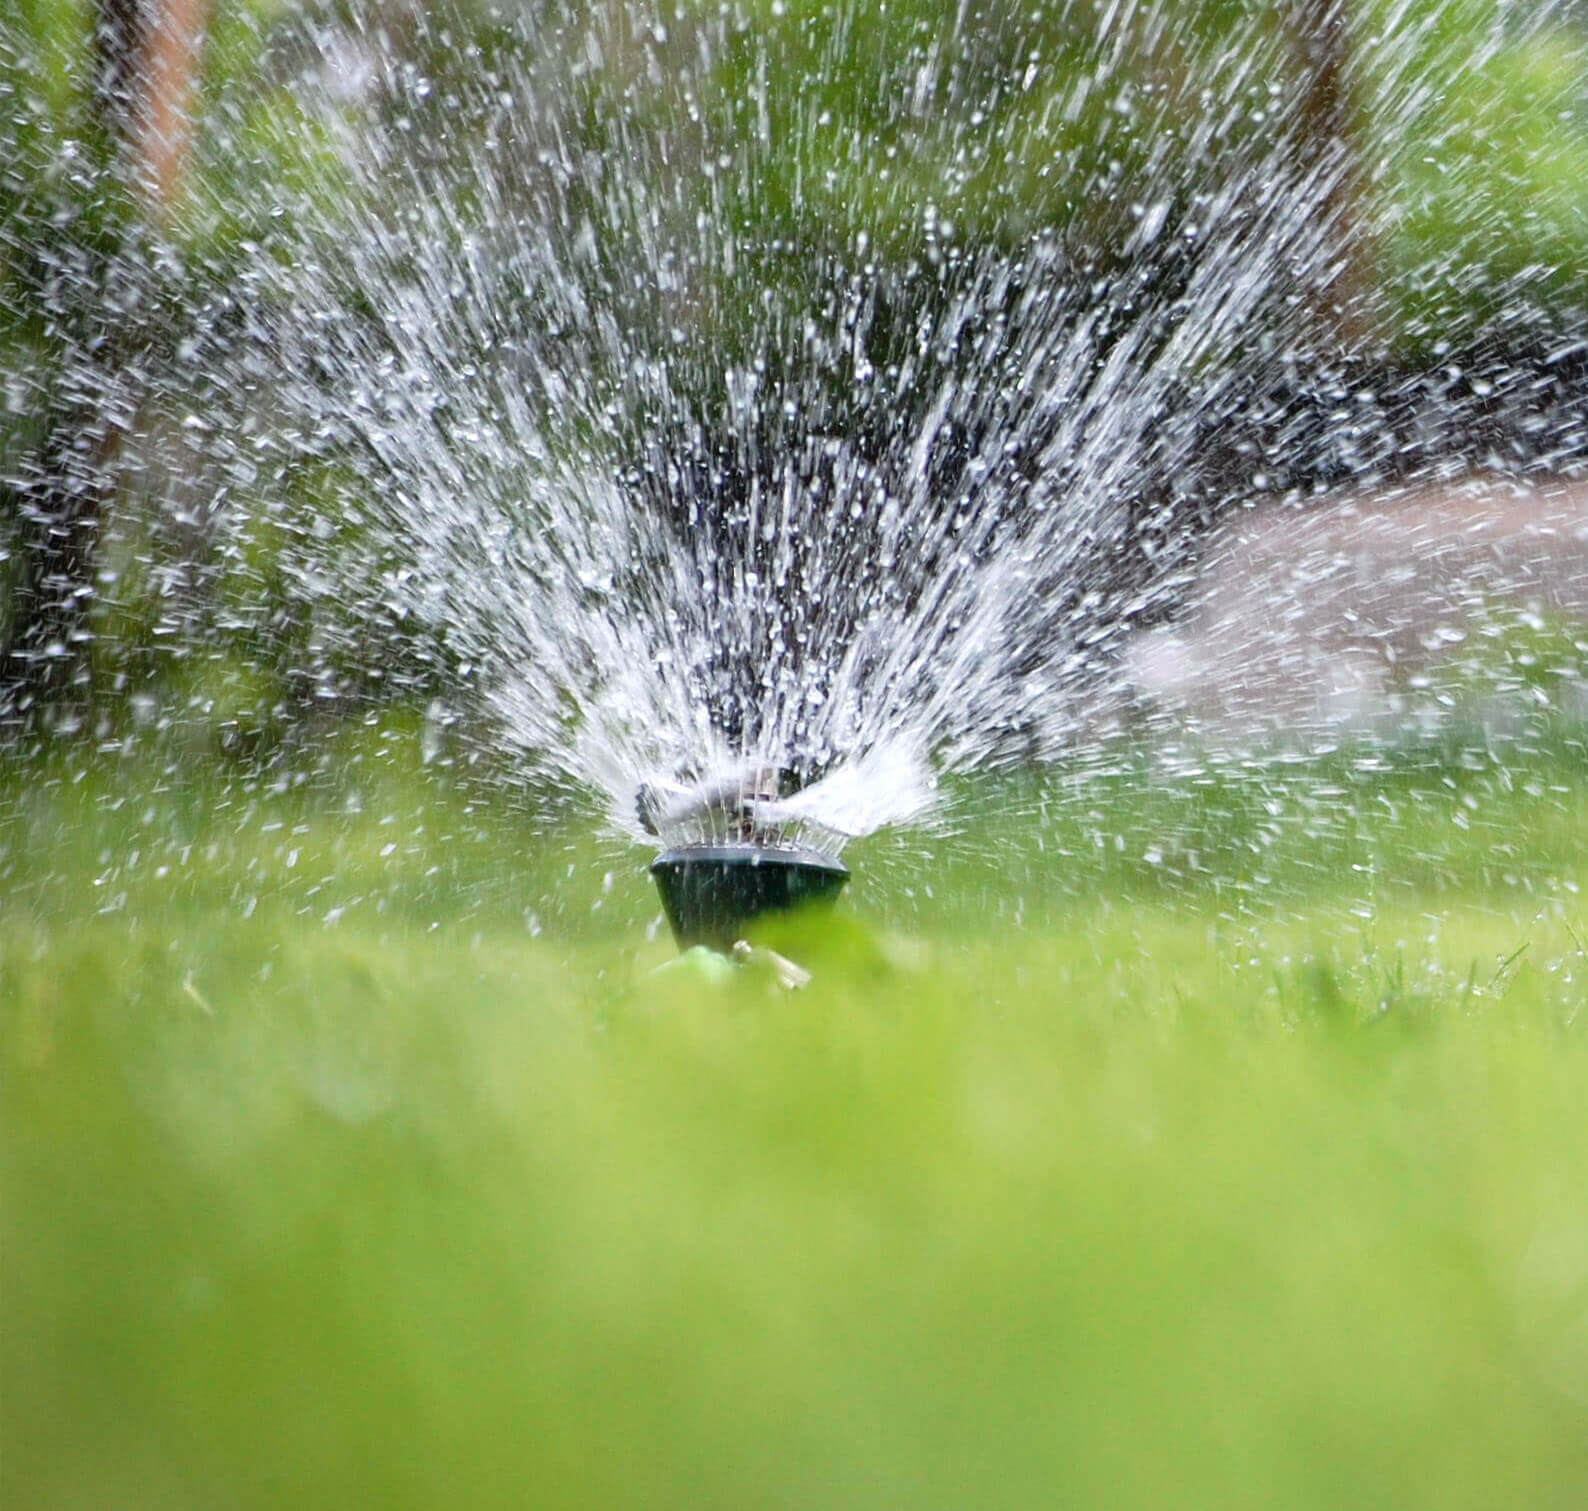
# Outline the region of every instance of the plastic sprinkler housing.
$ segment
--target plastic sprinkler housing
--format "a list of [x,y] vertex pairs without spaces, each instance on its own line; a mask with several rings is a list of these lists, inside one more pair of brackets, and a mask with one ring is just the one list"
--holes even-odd
[[651,865],[669,925],[681,949],[702,945],[729,954],[737,941],[744,939],[751,923],[764,914],[814,906],[831,906],[849,879],[850,871],[839,860],[811,848],[768,846],[752,843],[688,844],[664,851]]
[[666,846],[651,866],[670,927],[681,949],[702,945],[729,954],[760,915],[833,903],[850,877],[848,869],[833,855],[808,843],[805,825],[781,804],[801,786],[795,770],[745,764],[688,787],[664,791],[642,785],[637,801],[640,824]]

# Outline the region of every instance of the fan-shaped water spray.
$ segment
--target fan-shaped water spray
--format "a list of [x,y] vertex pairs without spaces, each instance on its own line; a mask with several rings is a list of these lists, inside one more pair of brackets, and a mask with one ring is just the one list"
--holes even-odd
[[[298,170],[199,194],[170,246],[224,222],[258,229],[230,243],[229,282],[211,285],[140,403],[170,416],[193,493],[213,589],[178,640],[202,657],[226,638],[283,644],[305,698],[338,699],[350,684],[412,687],[554,785],[602,794],[613,827],[641,838],[639,796],[774,769],[795,777],[754,823],[759,838],[837,853],[848,837],[929,815],[941,775],[1079,750],[1141,715],[1173,642],[1136,638],[1183,607],[1208,525],[1256,503],[1472,470],[1561,470],[1588,445],[1572,396],[1587,327],[1580,271],[1550,259],[1571,195],[1511,179],[1526,208],[1495,203],[1487,179],[1470,188],[1450,235],[1407,237],[1406,223],[1440,214],[1440,177],[1474,178],[1475,128],[1430,88],[1486,99],[1530,69],[1565,101],[1585,55],[1570,9],[1432,5],[1094,6],[1054,0],[1033,7],[524,5],[505,13],[408,9],[383,30],[312,17],[274,34],[266,61],[317,154]],[[252,99],[245,81],[214,104],[209,150],[222,155]],[[710,805],[659,841],[723,839]],[[1514,266],[1515,215],[1532,218],[1537,257]]]
[[[321,249],[292,275],[295,308],[341,327],[304,356],[331,379],[289,389],[301,434],[328,434],[360,460],[357,485],[337,492],[386,559],[391,602],[444,638],[515,747],[608,794],[627,822],[636,780],[708,779],[736,761],[798,768],[807,781],[872,756],[889,771],[849,777],[842,832],[920,815],[929,763],[951,770],[1057,749],[1097,722],[1123,634],[1176,601],[1200,516],[1330,477],[1403,473],[1465,446],[1458,427],[1417,443],[1355,393],[1330,393],[1347,365],[1324,328],[1348,229],[1333,211],[1355,163],[1344,140],[1308,141],[1305,67],[1284,27],[1257,9],[1197,47],[1160,7],[1126,17],[1061,8],[962,21],[951,38],[867,18],[694,17],[677,30],[627,13],[592,17],[584,46],[633,48],[629,69],[606,67],[586,100],[600,143],[566,140],[578,84],[507,71],[480,110],[522,129],[512,151],[494,140],[438,162],[395,150],[380,167],[409,179],[393,221],[352,220],[339,258]],[[1091,218],[1035,193],[1014,228],[997,212],[999,168],[1014,175],[1070,174],[1064,194],[1106,201]],[[1288,382],[1293,396],[1267,419],[1246,477],[1209,452]],[[1403,8],[1364,52],[1363,72],[1425,44],[1434,15]],[[1375,93],[1377,141],[1414,133],[1418,89],[1393,77]],[[836,70],[874,68],[893,97],[820,106]],[[1466,417],[1416,392],[1398,397],[1413,426],[1460,426]],[[1041,106],[979,116],[966,99],[1040,88]],[[1140,53],[1194,67],[1188,79],[1142,82]],[[1525,279],[1483,335],[1492,342],[1523,319]],[[1078,149],[1058,123],[1072,117],[1104,135]],[[849,28],[897,51],[856,60]],[[1531,438],[1537,450],[1581,443],[1581,429]],[[975,181],[993,204],[957,227]],[[1116,77],[1120,53],[1138,48],[1136,76]],[[785,71],[819,40],[815,72]],[[1373,309],[1337,311],[1370,331]],[[1526,45],[1497,28],[1487,45]]]

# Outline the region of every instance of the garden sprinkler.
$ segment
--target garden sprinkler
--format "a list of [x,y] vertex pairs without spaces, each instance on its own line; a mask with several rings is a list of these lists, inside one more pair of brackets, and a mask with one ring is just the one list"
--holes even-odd
[[673,841],[650,866],[672,933],[683,951],[700,945],[724,955],[739,956],[749,925],[763,914],[833,904],[850,875],[839,859],[809,846],[789,842],[781,829],[778,802],[799,788],[798,776],[791,771],[761,768],[665,793],[650,785],[640,788],[637,806],[641,825],[649,832]]

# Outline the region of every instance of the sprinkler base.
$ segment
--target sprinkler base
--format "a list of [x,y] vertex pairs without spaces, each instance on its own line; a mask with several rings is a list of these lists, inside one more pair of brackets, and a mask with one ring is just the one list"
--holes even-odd
[[762,914],[833,903],[849,878],[849,870],[834,858],[808,848],[779,848],[750,845],[703,845],[679,847],[662,853],[651,866],[670,927],[682,950],[701,944],[730,955],[752,921]]

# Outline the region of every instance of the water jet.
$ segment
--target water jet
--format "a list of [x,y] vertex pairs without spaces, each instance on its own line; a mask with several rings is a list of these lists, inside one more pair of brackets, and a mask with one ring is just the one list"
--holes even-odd
[[[70,440],[7,472],[54,482],[13,517],[70,525],[63,498],[96,499],[75,583],[40,548],[29,571],[95,608],[92,681],[126,693],[88,724],[102,748],[208,721],[229,757],[314,748],[327,721],[368,721],[385,756],[407,709],[428,708],[421,754],[486,789],[527,777],[537,809],[596,804],[611,842],[646,847],[675,935],[725,948],[762,913],[837,895],[847,839],[926,822],[975,774],[1052,763],[1067,773],[1112,770],[1119,737],[1178,739],[1192,661],[1169,653],[1202,637],[1232,669],[1224,712],[1257,702],[1280,731],[1248,630],[1317,623],[1318,572],[1275,571],[1250,621],[1218,615],[1193,580],[1256,511],[1326,513],[1344,489],[1370,514],[1395,490],[1482,472],[1529,478],[1584,466],[1588,307],[1576,190],[1588,152],[1573,114],[1588,53],[1573,5],[1248,6],[994,1],[945,35],[931,6],[654,6],[649,2],[422,6],[388,35],[381,6],[356,0],[258,22],[257,59],[199,91],[213,158],[194,165],[190,213],[118,254],[143,303],[174,316],[160,343],[133,329],[52,357],[54,379],[18,344],[6,411]],[[65,115],[38,134],[41,198],[29,193],[28,332],[126,321],[60,253],[61,226],[93,223],[72,171],[82,135]],[[1563,571],[1553,540],[1472,572],[1483,605]],[[94,426],[48,412],[54,391],[100,395]],[[325,150],[266,171],[263,135]],[[1261,730],[1243,718],[1218,743],[1243,762]],[[1419,526],[1394,569],[1441,553]],[[0,71],[31,55],[0,22]],[[1317,565],[1343,583],[1355,536]],[[1523,117],[1532,123],[1513,155],[1491,149]],[[0,519],[0,561],[18,561],[16,528]],[[1371,654],[1349,594],[1350,649]]]

